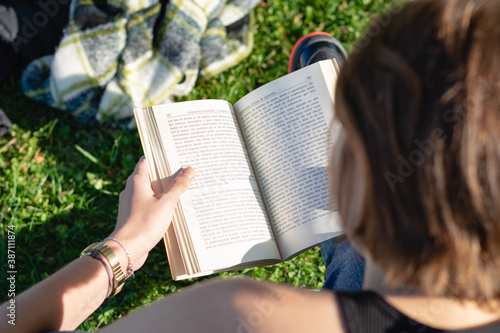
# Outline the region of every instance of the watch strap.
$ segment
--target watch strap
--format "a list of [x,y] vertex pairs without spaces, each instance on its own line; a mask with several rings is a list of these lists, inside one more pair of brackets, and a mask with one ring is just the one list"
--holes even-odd
[[[95,258],[93,254],[97,251],[106,260],[111,268],[112,274],[112,290],[109,296],[114,296],[122,290],[125,280],[125,275],[122,270],[118,257],[114,253],[109,246],[102,242],[97,242],[90,245],[82,251],[81,256],[90,255]],[[108,274],[110,273],[108,270]]]

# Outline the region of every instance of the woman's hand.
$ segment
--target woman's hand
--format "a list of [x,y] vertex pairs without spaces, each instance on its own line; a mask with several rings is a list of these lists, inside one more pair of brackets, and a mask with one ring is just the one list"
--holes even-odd
[[[148,166],[143,156],[136,166],[134,172],[128,177],[126,188],[121,192],[119,202],[119,211],[115,230],[110,236],[122,242],[130,254],[134,270],[138,270],[145,262],[149,252],[162,238],[170,224],[173,212],[179,198],[188,188],[195,176],[194,170],[190,167],[183,170],[173,181],[170,187],[163,193],[157,196],[154,195],[148,173]],[[126,272],[128,265],[128,260],[121,246],[115,242],[107,240],[106,244],[119,256],[122,269]]]
[[[101,305],[106,296],[109,280],[108,275],[101,262],[89,256],[85,256],[77,259],[56,273],[31,288],[16,296],[15,303],[18,315],[22,320],[18,320],[14,326],[7,323],[8,307],[9,303],[4,303],[0,308],[0,315],[3,319],[0,323],[0,332],[31,332],[73,330]],[[173,211],[181,194],[185,192],[194,178],[194,172],[193,168],[187,168],[175,178],[168,190],[155,197],[151,188],[146,161],[142,157],[134,171],[127,181],[126,189],[120,195],[119,212],[116,227],[111,236],[123,243],[130,254],[135,270],[139,269],[144,263],[150,250],[159,242],[170,224]],[[111,239],[105,242],[119,258],[122,268],[126,273],[128,266],[128,258],[119,244]]]

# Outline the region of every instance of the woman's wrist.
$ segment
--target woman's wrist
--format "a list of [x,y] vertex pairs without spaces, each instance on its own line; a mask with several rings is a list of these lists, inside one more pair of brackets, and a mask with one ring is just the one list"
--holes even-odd
[[98,307],[106,298],[108,293],[109,287],[109,275],[106,268],[101,261],[90,256],[84,256],[79,258],[84,264],[87,272],[94,272],[94,278],[91,282],[87,282],[93,284],[94,288],[98,291],[99,296],[95,300],[96,304],[99,303]]
[[107,245],[113,252],[117,257],[119,261],[122,271],[127,277],[128,275],[128,263],[129,261],[126,254],[122,248],[118,243],[108,239],[103,241],[103,243]]
[[113,296],[120,292],[123,286],[126,279],[126,275],[123,271],[119,258],[115,253],[116,252],[104,242],[95,242],[87,247],[82,251],[81,256],[89,256],[101,262],[106,269],[107,273],[109,277],[109,285],[108,292],[107,296]]
[[121,245],[118,242],[108,239],[113,238],[119,241],[126,249],[130,256],[130,260],[133,265],[133,270],[136,271],[142,267],[149,252],[157,242],[149,247],[146,245],[152,243],[149,236],[142,232],[142,235],[132,234],[123,228],[115,231],[105,238],[105,243],[110,246],[111,246],[114,251],[116,250],[119,255],[120,262],[124,271],[127,272],[129,265],[129,259]]
[[133,277],[134,273],[134,268],[132,259],[129,251],[128,251],[126,246],[119,240],[115,238],[110,236],[111,237],[107,237],[102,241],[104,242],[108,241],[112,241],[120,245],[127,258],[127,265],[125,268],[123,265],[121,266],[124,273],[125,273],[126,279]]

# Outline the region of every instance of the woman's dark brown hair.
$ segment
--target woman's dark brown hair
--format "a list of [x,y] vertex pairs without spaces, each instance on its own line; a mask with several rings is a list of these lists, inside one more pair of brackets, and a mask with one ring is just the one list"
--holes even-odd
[[[352,53],[337,82],[336,112],[346,134],[346,144],[340,147],[341,161],[334,161],[338,166],[332,189],[349,236],[361,243],[371,256],[387,273],[389,284],[412,287],[426,293],[484,302],[500,299],[500,0],[425,0],[410,2],[401,9],[376,20]],[[356,191],[361,193],[359,211],[353,213],[352,201]],[[352,188],[356,183],[361,189]],[[366,180],[360,185],[359,178]]]

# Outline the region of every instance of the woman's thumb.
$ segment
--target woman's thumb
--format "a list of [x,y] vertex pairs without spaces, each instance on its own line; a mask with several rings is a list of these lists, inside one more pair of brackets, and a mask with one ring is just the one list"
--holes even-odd
[[191,167],[187,167],[182,170],[174,179],[169,187],[164,194],[168,193],[170,198],[171,195],[177,198],[181,196],[189,187],[195,177],[195,170]]

